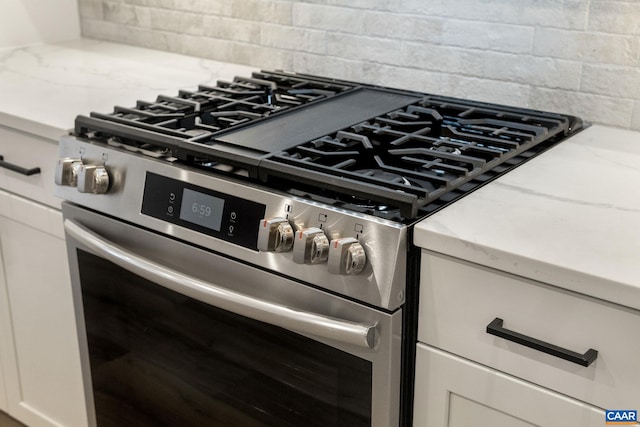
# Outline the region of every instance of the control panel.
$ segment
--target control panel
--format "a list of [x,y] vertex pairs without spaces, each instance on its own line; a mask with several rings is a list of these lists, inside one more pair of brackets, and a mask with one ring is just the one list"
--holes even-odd
[[[144,214],[255,250],[257,249],[259,219],[264,217],[266,206],[262,204],[159,175],[147,171],[141,211]],[[285,249],[286,243],[273,240],[271,250]],[[293,239],[293,231],[289,239]]]
[[406,275],[406,250],[407,226],[338,207],[322,201],[278,191],[247,180],[195,170],[177,163],[135,154],[120,148],[94,144],[72,136],[61,138],[59,159],[55,173],[55,195],[69,203],[88,208],[141,227],[222,254],[231,258],[374,306],[394,310],[403,305]]
[[[279,253],[292,251],[293,263],[310,265],[327,263],[328,273],[343,275],[356,275],[364,269],[367,259],[364,249],[355,237],[341,237],[338,232],[329,237],[320,227],[306,227],[290,223],[289,219],[283,217],[263,218],[266,210],[265,205],[207,189],[152,173],[147,171],[141,213],[256,250]],[[55,184],[62,186],[75,187],[81,193],[104,194],[109,191],[110,175],[104,165],[85,163],[81,158],[61,158],[57,163],[55,174]]]
[[367,258],[364,249],[357,239],[353,237],[341,237],[335,236],[331,240],[322,229],[315,227],[304,228],[300,225],[294,234],[293,227],[286,218],[276,217],[274,218],[264,218],[260,220],[258,239],[258,249],[262,251],[281,252],[293,251],[293,262],[300,264],[316,264],[327,263],[329,273],[344,275],[354,275],[360,273],[365,267]]

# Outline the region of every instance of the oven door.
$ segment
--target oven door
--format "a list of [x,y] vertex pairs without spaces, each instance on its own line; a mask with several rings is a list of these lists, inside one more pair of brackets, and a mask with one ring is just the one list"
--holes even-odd
[[401,310],[391,313],[379,311],[212,252],[64,203],[63,208],[75,307],[81,346],[84,384],[92,425],[105,426],[322,426],[393,426],[398,424],[400,380]]

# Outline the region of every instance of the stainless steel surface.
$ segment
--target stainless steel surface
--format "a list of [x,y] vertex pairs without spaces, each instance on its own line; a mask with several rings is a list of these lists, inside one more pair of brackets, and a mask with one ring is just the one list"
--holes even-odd
[[285,218],[277,217],[278,218],[262,219],[259,227],[258,242],[257,248],[262,251],[277,252],[286,252],[292,249],[294,233],[293,228]]
[[64,222],[65,232],[81,243],[97,255],[137,275],[169,289],[206,303],[249,318],[281,327],[292,331],[371,349],[375,347],[377,336],[376,325],[343,320],[295,309],[248,296],[225,288],[210,282],[206,282],[147,259],[131,251],[124,249],[67,218]]
[[330,243],[328,261],[328,271],[333,274],[346,275],[352,275],[360,273],[364,269],[366,262],[366,255],[364,249],[357,239],[350,237],[333,239]]
[[[188,272],[189,276],[208,287],[210,279],[214,276],[219,287],[298,311],[309,312],[358,324],[375,325],[378,335],[374,348],[337,341],[332,336],[324,337],[303,333],[301,334],[371,362],[372,370],[372,427],[392,427],[398,425],[399,415],[398,399],[400,387],[402,308],[391,313],[374,309],[309,286],[302,286],[297,282],[214,253],[99,214],[75,205],[63,202],[63,214],[66,219],[83,226],[129,252],[135,253],[149,261],[173,269],[180,273]],[[93,252],[91,248],[67,231],[67,244],[74,301],[82,358],[82,364],[88,408],[93,409],[93,397],[80,284],[80,275],[77,255],[79,250]],[[90,426],[95,427],[96,421],[94,416],[90,421]],[[107,195],[99,199],[109,199]]]
[[[371,216],[355,213],[226,177],[220,177],[183,166],[179,167],[169,162],[154,159],[120,149],[95,144],[70,136],[63,136],[60,145],[60,158],[82,158],[85,164],[104,165],[109,171],[111,182],[107,193],[99,196],[80,192],[72,187],[56,186],[55,191],[56,196],[109,215],[116,216],[123,220],[217,252],[269,270],[277,271],[296,279],[375,306],[390,310],[394,310],[402,306],[404,299],[406,264],[407,226]],[[360,274],[345,276],[329,273],[327,263],[311,264],[299,264],[293,261],[292,251],[278,253],[253,250],[194,231],[141,213],[141,203],[147,171],[187,183],[266,205],[265,218],[282,218],[302,228],[320,227],[331,240],[335,236],[356,238],[362,247],[367,260]]]
[[317,264],[326,262],[328,258],[329,240],[322,230],[316,227],[309,228],[297,231],[294,243],[293,254],[293,261],[299,264]]

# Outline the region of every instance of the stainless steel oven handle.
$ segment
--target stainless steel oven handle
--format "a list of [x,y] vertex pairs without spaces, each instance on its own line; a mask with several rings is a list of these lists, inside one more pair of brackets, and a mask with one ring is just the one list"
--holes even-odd
[[287,329],[292,331],[350,344],[369,349],[374,348],[377,340],[377,325],[353,322],[303,311],[248,296],[190,276],[155,262],[122,248],[78,223],[65,219],[64,226],[67,233],[99,256],[139,276],[172,290],[206,303],[243,316]]

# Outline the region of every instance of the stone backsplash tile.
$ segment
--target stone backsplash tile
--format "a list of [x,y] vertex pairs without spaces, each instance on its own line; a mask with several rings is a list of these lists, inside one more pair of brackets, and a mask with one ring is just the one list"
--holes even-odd
[[640,129],[640,3],[636,0],[493,0],[488,2],[473,0],[88,0],[78,0],[82,31],[85,36],[266,68],[284,69],[370,83],[581,115],[587,121]]

